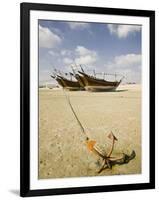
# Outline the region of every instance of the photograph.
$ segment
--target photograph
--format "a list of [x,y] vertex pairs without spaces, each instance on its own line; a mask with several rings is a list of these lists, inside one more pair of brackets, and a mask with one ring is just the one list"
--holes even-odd
[[66,5],[22,3],[21,8],[21,147],[20,190],[22,196],[33,196],[100,192],[147,189],[155,188],[155,103],[155,12],[150,10],[140,10]]
[[142,68],[142,59],[141,42],[142,26],[125,24],[92,23],[67,21],[44,20],[40,19],[38,22],[39,64],[39,171],[38,178],[42,179],[72,177],[120,175],[129,174],[141,174],[142,153],[141,144],[141,118],[142,80],[141,76]]

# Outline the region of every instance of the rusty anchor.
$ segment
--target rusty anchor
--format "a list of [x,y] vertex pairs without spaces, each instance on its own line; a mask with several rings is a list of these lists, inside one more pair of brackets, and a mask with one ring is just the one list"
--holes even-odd
[[108,136],[109,139],[113,141],[112,142],[110,149],[106,155],[103,154],[99,149],[100,148],[97,148],[95,144],[96,144],[96,141],[92,140],[88,140],[87,142],[87,146],[89,150],[93,152],[93,153],[97,155],[101,158],[102,158],[103,161],[101,167],[98,172],[99,173],[101,173],[103,170],[108,169],[112,169],[112,166],[117,164],[120,165],[128,163],[129,161],[135,158],[136,154],[134,150],[132,152],[130,155],[128,155],[124,153],[120,156],[116,157],[113,157],[111,156],[113,152],[114,148],[115,142],[118,141],[116,137],[115,136],[112,131],[111,132]]

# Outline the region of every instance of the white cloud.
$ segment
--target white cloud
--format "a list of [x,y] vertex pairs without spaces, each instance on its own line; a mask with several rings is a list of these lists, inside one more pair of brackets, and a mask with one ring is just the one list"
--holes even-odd
[[61,55],[64,56],[66,55],[66,50],[61,50]]
[[113,34],[119,37],[120,38],[125,38],[130,34],[137,32],[139,32],[141,30],[141,26],[131,25],[122,25],[112,24],[108,24],[107,26],[111,34]]
[[116,56],[115,59],[115,63],[116,65],[121,67],[122,68],[129,68],[127,67],[131,68],[129,67],[133,68],[133,67],[141,65],[141,54],[126,54],[128,55],[124,55]]
[[75,62],[78,64],[85,64],[87,65],[92,64],[96,62],[98,57],[96,52],[93,50],[88,49],[83,46],[77,46],[75,50],[76,55]]
[[77,54],[78,55],[82,56],[87,55],[92,53],[94,51],[92,51],[88,49],[83,46],[77,46],[75,50]]
[[60,54],[64,57],[63,58],[62,60],[64,64],[71,64],[75,62],[76,64],[80,64],[91,65],[96,62],[98,58],[97,53],[93,50],[87,49],[86,47],[82,46],[77,46],[74,50],[70,51],[72,50],[65,49],[61,50]]
[[84,29],[89,27],[89,24],[88,23],[74,22],[68,22],[69,27],[74,30],[77,29]]
[[106,64],[106,68],[109,74],[110,73],[114,73],[121,74],[126,77],[125,81],[127,82],[131,81],[134,82],[140,82],[141,80],[141,54],[128,54],[124,55],[116,56],[113,60],[113,61]]
[[72,55],[72,51],[71,51],[67,49],[63,49],[62,51],[61,49],[61,55],[64,56],[71,56]]
[[63,60],[64,64],[72,64],[73,62],[73,60],[69,58],[65,57]]
[[49,50],[48,53],[52,56],[57,57],[59,54],[51,50]]
[[59,44],[60,44],[62,40],[61,39],[58,35],[52,32],[49,28],[43,27],[39,25],[39,46],[45,48],[53,48]]
[[78,64],[86,64],[86,65],[95,63],[96,61],[96,57],[90,55],[86,55],[75,59],[75,62]]

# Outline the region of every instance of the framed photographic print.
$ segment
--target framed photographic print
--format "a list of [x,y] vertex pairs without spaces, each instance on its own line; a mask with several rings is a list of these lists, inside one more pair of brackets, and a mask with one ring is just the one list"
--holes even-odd
[[24,197],[28,196],[102,192],[113,191],[148,189],[155,189],[155,12],[146,10],[136,10],[96,7],[85,7],[81,6],[22,3],[21,8],[21,167],[20,194]]

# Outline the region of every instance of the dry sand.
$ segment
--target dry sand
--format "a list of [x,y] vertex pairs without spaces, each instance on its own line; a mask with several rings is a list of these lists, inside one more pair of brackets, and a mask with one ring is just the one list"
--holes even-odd
[[113,155],[118,155],[124,152],[125,153],[130,154],[133,149],[136,153],[136,157],[127,164],[113,166],[113,168],[104,170],[101,174],[96,173],[100,167],[101,160],[88,150],[85,144],[85,138],[67,102],[62,90],[39,89],[39,178],[41,179],[52,178],[73,177],[109,175],[126,174],[136,174],[141,173],[141,89],[140,85],[121,85],[116,92],[93,93],[85,91],[68,91],[67,93],[70,97],[71,103],[87,133],[90,138],[97,141],[97,142],[103,150],[107,152],[111,144],[110,139],[107,137],[111,130],[118,139],[114,147]]

